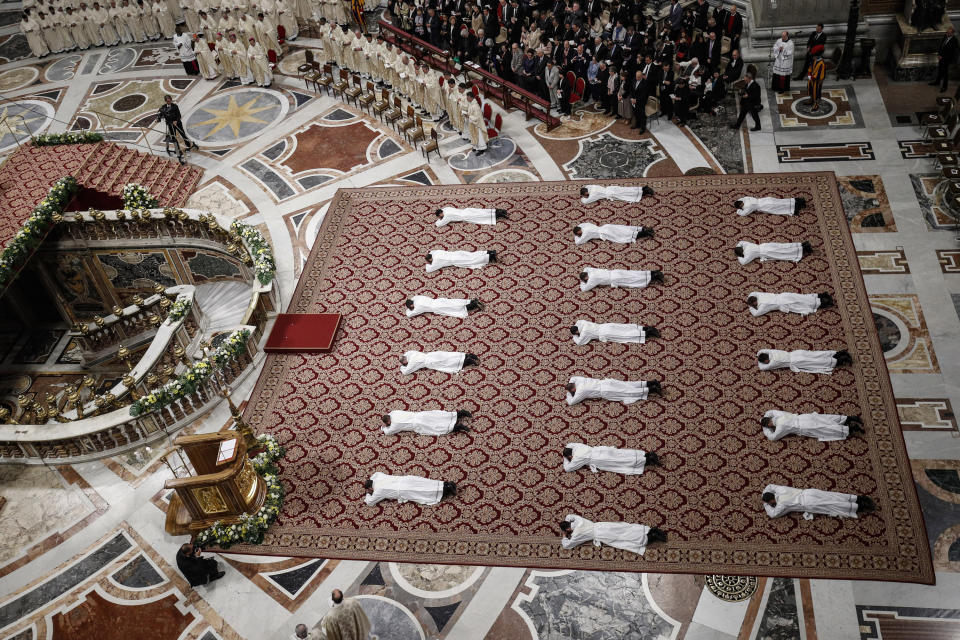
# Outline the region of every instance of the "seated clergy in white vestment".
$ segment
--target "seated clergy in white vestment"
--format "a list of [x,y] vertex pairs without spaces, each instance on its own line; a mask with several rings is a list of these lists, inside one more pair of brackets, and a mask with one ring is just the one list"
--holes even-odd
[[395,410],[380,417],[385,426],[381,428],[385,434],[392,435],[404,431],[411,431],[421,435],[436,436],[445,435],[453,432],[468,431],[469,427],[463,421],[472,417],[471,412],[464,410],[452,411],[434,410],[411,412],[413,411]]
[[427,296],[414,296],[405,301],[406,312],[407,318],[427,313],[463,318],[468,317],[468,312],[482,309],[484,305],[477,299],[431,298]]
[[471,269],[478,269],[490,263],[496,262],[496,251],[454,251],[434,250],[426,255],[426,269],[428,273],[447,267],[461,267]]
[[803,512],[803,519],[812,520],[815,514],[856,518],[857,514],[872,511],[875,507],[872,499],[866,496],[827,491],[816,489],[798,489],[786,486],[770,484],[764,488],[762,498],[766,512],[772,519],[793,511]]
[[576,324],[570,328],[574,343],[582,346],[594,340],[605,342],[632,343],[643,343],[649,338],[656,338],[660,336],[659,332],[655,327],[636,324],[618,323],[596,323],[584,320],[578,320]]
[[657,528],[651,528],[645,525],[620,522],[594,522],[570,513],[560,524],[563,535],[561,542],[563,549],[570,549],[586,543],[591,543],[598,548],[603,544],[635,553],[643,556],[647,544],[655,542],[666,542],[667,538],[666,533]]
[[761,420],[761,427],[764,434],[772,442],[791,434],[814,438],[820,441],[834,441],[846,439],[850,433],[864,432],[861,416],[851,415],[810,413],[806,414],[798,414],[775,410],[768,410]]
[[401,367],[401,373],[406,375],[411,374],[421,369],[433,369],[448,373],[458,373],[463,367],[479,364],[478,356],[469,353],[438,351],[431,352],[407,351],[400,357]]
[[497,220],[508,218],[508,213],[505,209],[483,208],[466,208],[444,207],[435,211],[437,219],[434,224],[439,227],[445,226],[453,222],[464,222],[476,224],[491,225],[496,224]]
[[784,215],[789,216],[797,213],[806,206],[806,202],[804,198],[780,198],[764,197],[760,198],[748,197],[742,197],[734,203],[739,216],[745,216],[757,211],[777,215]]
[[417,476],[394,476],[379,472],[375,472],[364,484],[366,495],[363,499],[367,505],[373,505],[383,500],[396,500],[401,503],[408,502],[415,502],[427,505],[433,505],[439,503],[443,498],[456,494],[456,483],[429,479]]
[[574,228],[575,244],[580,245],[588,241],[596,239],[625,244],[634,243],[638,238],[653,237],[653,229],[648,227],[612,224],[597,225],[589,222],[582,222]]
[[603,199],[620,201],[634,203],[639,203],[644,196],[652,196],[654,192],[650,186],[634,187],[588,185],[580,189],[581,200],[582,204],[586,204],[598,201]]
[[580,443],[568,443],[562,451],[563,461],[563,467],[566,472],[573,472],[585,466],[593,473],[600,471],[605,471],[627,475],[642,474],[646,466],[658,466],[660,457],[654,452],[646,452],[642,450],[600,446],[593,447]]
[[757,355],[758,363],[760,370],[771,370],[789,367],[791,371],[812,373],[831,374],[834,368],[839,365],[852,364],[852,358],[846,350],[832,351],[821,351],[799,350],[788,351],[773,349],[761,349]]
[[573,405],[587,399],[594,399],[598,398],[613,401],[622,402],[625,406],[641,400],[646,400],[650,393],[661,393],[661,387],[660,382],[656,380],[646,381],[625,381],[607,378],[601,379],[573,376],[565,387],[567,405]]
[[588,291],[598,286],[608,286],[616,288],[642,288],[647,286],[652,282],[663,282],[663,273],[658,270],[626,270],[616,269],[612,270],[587,267],[579,275],[580,291]]
[[809,242],[795,243],[767,243],[757,244],[746,241],[739,241],[736,246],[734,252],[740,264],[745,265],[758,259],[762,262],[776,260],[799,262],[803,257],[812,253],[812,248]]
[[778,293],[751,292],[747,299],[750,313],[755,317],[763,315],[772,311],[780,311],[786,313],[796,313],[802,315],[808,315],[821,308],[828,308],[834,306],[834,302],[829,293],[811,294],[803,294],[790,292]]

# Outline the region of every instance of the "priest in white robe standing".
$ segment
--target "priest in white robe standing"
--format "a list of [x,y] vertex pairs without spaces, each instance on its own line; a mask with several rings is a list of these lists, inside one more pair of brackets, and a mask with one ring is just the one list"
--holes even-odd
[[654,452],[646,452],[636,449],[624,449],[606,446],[593,447],[580,443],[568,443],[562,451],[564,472],[572,472],[587,466],[592,473],[600,471],[605,471],[627,475],[635,475],[642,474],[646,466],[659,466],[659,456]]
[[772,519],[794,511],[803,512],[803,519],[812,520],[815,514],[853,518],[857,518],[858,514],[874,510],[875,506],[873,500],[867,496],[812,489],[798,489],[787,486],[771,484],[764,488],[762,496],[765,511]]
[[488,251],[454,251],[434,250],[426,255],[426,272],[430,273],[448,267],[459,267],[471,269],[477,269],[497,261],[497,252],[492,250]]
[[609,286],[615,288],[644,288],[652,282],[663,283],[663,273],[658,270],[622,270],[618,269],[612,270],[587,267],[579,274],[580,286],[581,291],[588,291],[598,286]]
[[751,292],[747,299],[750,313],[755,317],[763,315],[772,311],[780,311],[786,313],[796,313],[802,315],[809,315],[822,308],[828,308],[834,306],[834,302],[829,293],[811,294],[804,294],[789,292],[779,293]]
[[748,197],[741,197],[734,203],[738,216],[746,216],[757,211],[769,214],[791,216],[797,213],[806,206],[806,202],[804,198],[780,198],[764,197],[760,198]]
[[598,548],[603,544],[635,553],[643,556],[647,544],[655,542],[666,542],[667,538],[666,533],[657,528],[652,528],[645,525],[619,522],[594,522],[570,513],[559,525],[564,534],[561,542],[563,549],[570,549],[586,543],[591,543]]
[[476,156],[480,156],[486,152],[488,139],[487,127],[483,117],[482,110],[479,102],[472,93],[467,93],[466,112],[466,118],[470,139]]
[[584,222],[574,227],[575,244],[580,245],[595,239],[627,244],[635,242],[639,237],[653,237],[653,229],[648,227],[626,225],[606,224],[599,226],[592,223]]
[[809,242],[795,243],[764,243],[758,244],[746,241],[739,241],[734,250],[735,255],[742,266],[758,259],[762,262],[773,260],[780,260],[798,262],[805,256],[812,253],[812,247]]
[[367,505],[374,505],[383,500],[396,500],[400,503],[409,502],[415,502],[426,505],[438,504],[442,499],[456,493],[456,483],[429,479],[417,476],[395,476],[376,471],[364,485],[366,495],[363,499]]
[[499,219],[508,219],[508,213],[506,209],[492,208],[466,208],[445,207],[435,210],[436,219],[435,225],[439,227],[445,226],[453,222],[466,222],[475,224],[490,225],[496,224]]
[[594,340],[602,342],[633,343],[643,343],[649,338],[655,338],[661,335],[655,327],[626,323],[596,323],[584,320],[578,320],[576,324],[570,328],[574,343],[581,346],[585,345]]
[[633,203],[639,203],[644,196],[652,196],[654,193],[652,188],[648,186],[638,187],[633,187],[590,185],[580,188],[581,204],[587,204],[605,199]]
[[260,87],[268,87],[272,84],[273,76],[270,63],[268,59],[266,49],[253,37],[249,37],[250,44],[247,49],[246,54],[250,71],[251,71],[255,81]]
[[762,430],[766,438],[772,441],[778,440],[788,435],[796,435],[815,438],[822,442],[842,440],[846,439],[850,433],[863,433],[862,419],[855,415],[825,414],[816,413],[798,414],[776,410],[768,410],[760,421]]
[[457,373],[465,367],[479,364],[479,358],[474,354],[459,352],[436,351],[432,352],[407,351],[400,357],[401,367],[401,373],[408,375],[425,368],[432,369],[448,373]]
[[573,376],[565,387],[567,405],[573,405],[588,399],[594,399],[598,398],[612,401],[621,402],[625,405],[629,405],[641,400],[646,400],[650,393],[661,393],[661,387],[660,382],[656,380],[646,381],[624,381],[610,378],[601,379]]
[[762,349],[756,354],[760,370],[771,370],[783,368],[788,368],[794,372],[801,372],[827,374],[831,374],[836,366],[852,364],[852,358],[846,350],[830,351],[822,351],[800,350],[787,351],[774,349]]
[[433,410],[412,412],[414,411],[395,410],[380,417],[384,425],[382,429],[385,434],[392,435],[404,431],[411,431],[418,434],[432,436],[446,435],[452,432],[468,431],[469,427],[464,421],[472,417],[471,411],[462,410],[454,411]]
[[483,304],[477,299],[431,298],[427,296],[415,296],[405,301],[406,317],[414,317],[421,314],[430,313],[460,318],[466,318],[471,310],[483,310]]

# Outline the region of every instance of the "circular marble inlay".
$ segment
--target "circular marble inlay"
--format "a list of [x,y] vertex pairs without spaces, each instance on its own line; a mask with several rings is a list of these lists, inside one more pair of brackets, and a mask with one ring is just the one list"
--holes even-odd
[[748,599],[757,591],[758,581],[756,577],[736,576],[730,576],[715,574],[706,576],[706,585],[710,592],[720,599],[729,602],[740,602]]
[[360,603],[371,624],[370,638],[380,640],[425,640],[425,635],[420,624],[412,613],[400,603],[385,597],[373,595],[358,595],[357,599]]
[[495,183],[518,182],[524,182],[539,181],[539,178],[532,172],[520,169],[503,169],[482,176],[477,182],[480,183]]
[[599,164],[606,168],[615,169],[623,166],[628,162],[628,157],[626,153],[619,151],[611,151],[601,155],[599,159]]
[[39,75],[39,70],[31,66],[27,66],[8,70],[0,74],[0,90],[8,91],[17,89],[27,85],[35,80]]
[[6,120],[6,125],[0,132],[0,151],[4,150],[16,145],[18,141],[22,143],[32,135],[40,132],[46,128],[52,120],[54,113],[54,107],[46,102],[35,100],[23,100],[15,102],[9,102],[0,107],[0,121]]
[[807,96],[793,101],[791,104],[791,110],[797,115],[811,119],[820,119],[827,118],[835,114],[838,108],[836,103],[825,97],[821,97],[819,110],[813,112],[811,102]]
[[389,563],[390,574],[400,587],[410,593],[419,597],[430,598],[445,598],[464,591],[478,580],[485,570],[483,566],[440,565],[399,563]]
[[189,137],[201,146],[217,146],[245,142],[254,138],[277,123],[287,114],[289,106],[286,97],[279,92],[265,89],[248,87],[219,94],[200,103],[185,119],[185,127]]
[[66,56],[55,61],[48,66],[45,72],[45,77],[48,82],[55,82],[73,79],[77,68],[83,57],[75,54]]
[[147,100],[147,96],[136,92],[135,94],[125,95],[114,102],[111,107],[114,111],[121,112],[131,111],[143,105]]
[[874,312],[873,317],[882,349],[885,354],[896,349],[904,337],[896,321],[888,316]]
[[716,171],[709,167],[695,167],[685,171],[684,175],[690,176],[699,175],[712,175],[716,174]]

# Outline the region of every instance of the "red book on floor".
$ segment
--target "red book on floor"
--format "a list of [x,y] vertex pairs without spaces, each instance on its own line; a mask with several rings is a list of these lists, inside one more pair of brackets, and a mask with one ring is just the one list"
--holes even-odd
[[335,313],[322,313],[320,314],[279,314],[275,322],[265,347],[266,353],[303,352],[324,352],[330,350],[336,335],[342,315]]

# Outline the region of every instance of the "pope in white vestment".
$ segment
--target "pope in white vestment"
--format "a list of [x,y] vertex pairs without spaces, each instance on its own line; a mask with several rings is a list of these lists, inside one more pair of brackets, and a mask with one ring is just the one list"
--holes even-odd
[[646,339],[646,333],[642,325],[625,323],[596,323],[584,320],[578,320],[575,326],[578,332],[573,334],[573,341],[578,345],[585,345],[594,340],[598,340],[602,342],[633,343],[644,343]]
[[804,243],[766,243],[758,244],[746,241],[739,241],[736,246],[742,251],[737,252],[737,258],[740,265],[745,265],[757,259],[763,262],[771,260],[780,260],[798,262],[804,257]]
[[407,351],[402,355],[401,373],[408,375],[425,368],[432,369],[448,373],[457,373],[463,368],[468,354],[461,352],[453,352],[437,351],[431,352]]
[[606,224],[599,226],[592,223],[584,222],[576,226],[574,231],[575,237],[575,244],[580,245],[591,240],[598,239],[618,243],[633,243],[644,231],[644,227],[638,226],[611,224]]
[[802,198],[780,198],[764,197],[760,198],[748,197],[741,197],[735,203],[738,216],[746,216],[757,211],[770,214],[779,215],[792,216],[800,209],[805,208],[805,200]]
[[461,318],[466,318],[470,310],[481,307],[479,301],[467,299],[433,298],[426,296],[414,296],[406,301],[406,317],[412,317],[426,313],[431,313]]
[[[775,349],[762,349],[758,352],[758,365],[761,370],[773,370],[787,367],[794,372],[802,372],[826,374],[831,374],[836,366],[843,360],[849,359],[849,355],[844,351],[822,351],[800,350],[787,351]],[[767,355],[768,362],[759,361],[760,355]]]
[[762,426],[763,433],[770,441],[775,441],[792,434],[815,438],[822,442],[844,440],[849,436],[848,416],[837,414],[822,414],[818,413],[798,414],[776,410],[769,410],[764,414],[764,418],[769,419],[761,422],[771,426]]
[[658,381],[625,381],[614,379],[599,379],[576,376],[572,376],[567,386],[566,401],[568,405],[573,405],[588,399],[594,399],[599,398],[607,400],[621,402],[625,405],[629,405],[641,400],[646,400],[651,391],[657,392],[661,389]]
[[581,188],[581,204],[587,204],[604,199],[635,203],[639,203],[644,195],[652,195],[652,190],[648,187],[630,187],[612,186],[588,185]]
[[435,225],[439,227],[445,226],[453,222],[466,222],[475,224],[490,225],[496,224],[498,218],[497,214],[499,210],[505,215],[505,211],[492,208],[464,208],[444,207],[437,210],[437,218]]
[[[647,462],[647,453],[637,449],[624,449],[606,446],[593,447],[580,443],[569,443],[564,447],[571,450],[571,459],[563,458],[563,467],[565,472],[572,472],[587,466],[592,473],[604,471],[629,475],[642,474]],[[651,465],[656,460],[656,456],[652,456]]]
[[598,286],[608,286],[616,288],[642,288],[648,286],[652,280],[657,280],[656,274],[660,274],[658,279],[662,282],[662,275],[659,271],[641,270],[625,270],[617,269],[611,270],[586,267],[580,275],[580,290],[586,292]]
[[382,429],[385,434],[391,435],[404,431],[412,431],[421,435],[436,436],[450,434],[454,429],[460,416],[457,411],[432,410],[412,412],[413,411],[394,410],[389,413],[389,422]]
[[562,547],[567,550],[586,543],[591,543],[598,548],[603,544],[642,555],[648,543],[648,535],[652,529],[645,525],[617,522],[594,522],[573,514],[568,514],[564,521],[570,524],[571,529],[569,537],[565,535],[561,541]]
[[802,315],[808,315],[820,308],[821,300],[819,294],[804,294],[789,292],[779,293],[751,292],[748,297],[748,304],[750,298],[754,298],[756,306],[750,306],[750,313],[754,316],[760,316],[772,311],[779,311],[787,313],[796,313]]
[[439,503],[443,497],[444,489],[444,482],[416,476],[394,476],[379,472],[374,472],[368,482],[372,484],[372,492],[365,495],[364,500],[367,505],[373,505],[385,499],[397,500],[401,504],[405,502],[415,502],[426,505],[433,505]]
[[858,509],[858,495],[812,489],[798,489],[786,486],[770,484],[764,488],[763,494],[772,493],[775,498],[775,506],[764,501],[764,508],[771,519],[795,511],[803,512],[803,519],[812,520],[815,514],[843,517],[856,518]]
[[478,269],[492,262],[496,261],[496,253],[491,251],[454,251],[434,250],[429,253],[429,257],[426,267],[426,272],[428,273],[448,267],[461,267],[471,269]]

